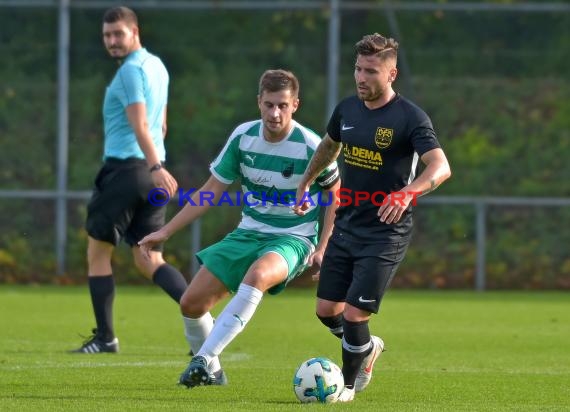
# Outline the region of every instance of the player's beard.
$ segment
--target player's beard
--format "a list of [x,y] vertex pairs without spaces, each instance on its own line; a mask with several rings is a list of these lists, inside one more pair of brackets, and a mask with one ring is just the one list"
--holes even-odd
[[367,89],[363,94],[363,92],[359,90],[359,98],[363,101],[374,101],[378,100],[381,96],[381,95],[382,94],[377,91],[374,92],[369,89]]
[[381,99],[385,96],[391,93],[390,89],[386,86],[387,87],[381,88],[372,89],[368,86],[364,91],[358,90],[358,97],[363,101],[373,102]]

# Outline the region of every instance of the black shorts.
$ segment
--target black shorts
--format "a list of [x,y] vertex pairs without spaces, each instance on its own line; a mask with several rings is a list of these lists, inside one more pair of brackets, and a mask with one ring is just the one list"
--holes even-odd
[[95,179],[95,186],[87,208],[86,230],[92,238],[110,243],[116,246],[122,239],[131,246],[135,246],[144,236],[161,228],[165,222],[166,206],[155,206],[148,201],[149,191],[155,188],[146,161],[139,159],[107,159]]
[[410,238],[405,238],[401,242],[364,244],[354,239],[347,239],[347,235],[335,230],[331,236],[322,263],[317,291],[318,298],[336,302],[346,302],[355,307],[371,313],[378,313],[381,301],[385,292],[394,276],[399,265],[406,253]]

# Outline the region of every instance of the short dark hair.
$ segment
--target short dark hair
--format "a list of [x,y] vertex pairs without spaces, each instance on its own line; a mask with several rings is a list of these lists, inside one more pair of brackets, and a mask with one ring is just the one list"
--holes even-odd
[[271,92],[276,92],[284,90],[290,90],[293,96],[298,97],[300,85],[298,80],[292,72],[281,69],[274,70],[266,70],[262,75],[259,82],[259,88],[258,92],[261,97],[264,91]]
[[131,9],[127,7],[121,6],[119,7],[114,7],[107,10],[104,14],[103,19],[103,23],[114,23],[119,21],[123,21],[132,26],[138,26],[138,19],[136,13]]
[[390,58],[397,59],[397,52],[399,45],[397,41],[392,38],[387,38],[377,33],[366,35],[356,43],[355,47],[357,55],[369,56],[374,55],[378,56],[383,60]]

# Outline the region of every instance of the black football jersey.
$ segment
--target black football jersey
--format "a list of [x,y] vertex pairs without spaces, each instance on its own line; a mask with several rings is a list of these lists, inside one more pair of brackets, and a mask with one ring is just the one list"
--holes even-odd
[[[335,224],[337,228],[363,242],[391,242],[410,236],[412,225],[412,209],[409,207],[397,224],[387,224],[380,222],[377,213],[379,206],[387,194],[399,191],[414,179],[418,170],[419,157],[430,150],[440,147],[430,119],[425,112],[413,103],[400,95],[396,95],[390,102],[379,108],[371,110],[356,96],[346,98],[337,105],[329,121],[327,128],[328,135],[334,140],[342,143],[343,162],[341,197]],[[366,192],[371,196],[366,201]]]

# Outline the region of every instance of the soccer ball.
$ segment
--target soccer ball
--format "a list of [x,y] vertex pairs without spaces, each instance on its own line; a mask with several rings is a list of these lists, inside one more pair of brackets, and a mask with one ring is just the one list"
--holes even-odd
[[335,403],[344,387],[344,379],[341,369],[333,362],[330,359],[322,357],[315,357],[305,361],[298,367],[293,380],[293,388],[296,396],[301,402],[306,403],[316,402],[325,403]]

